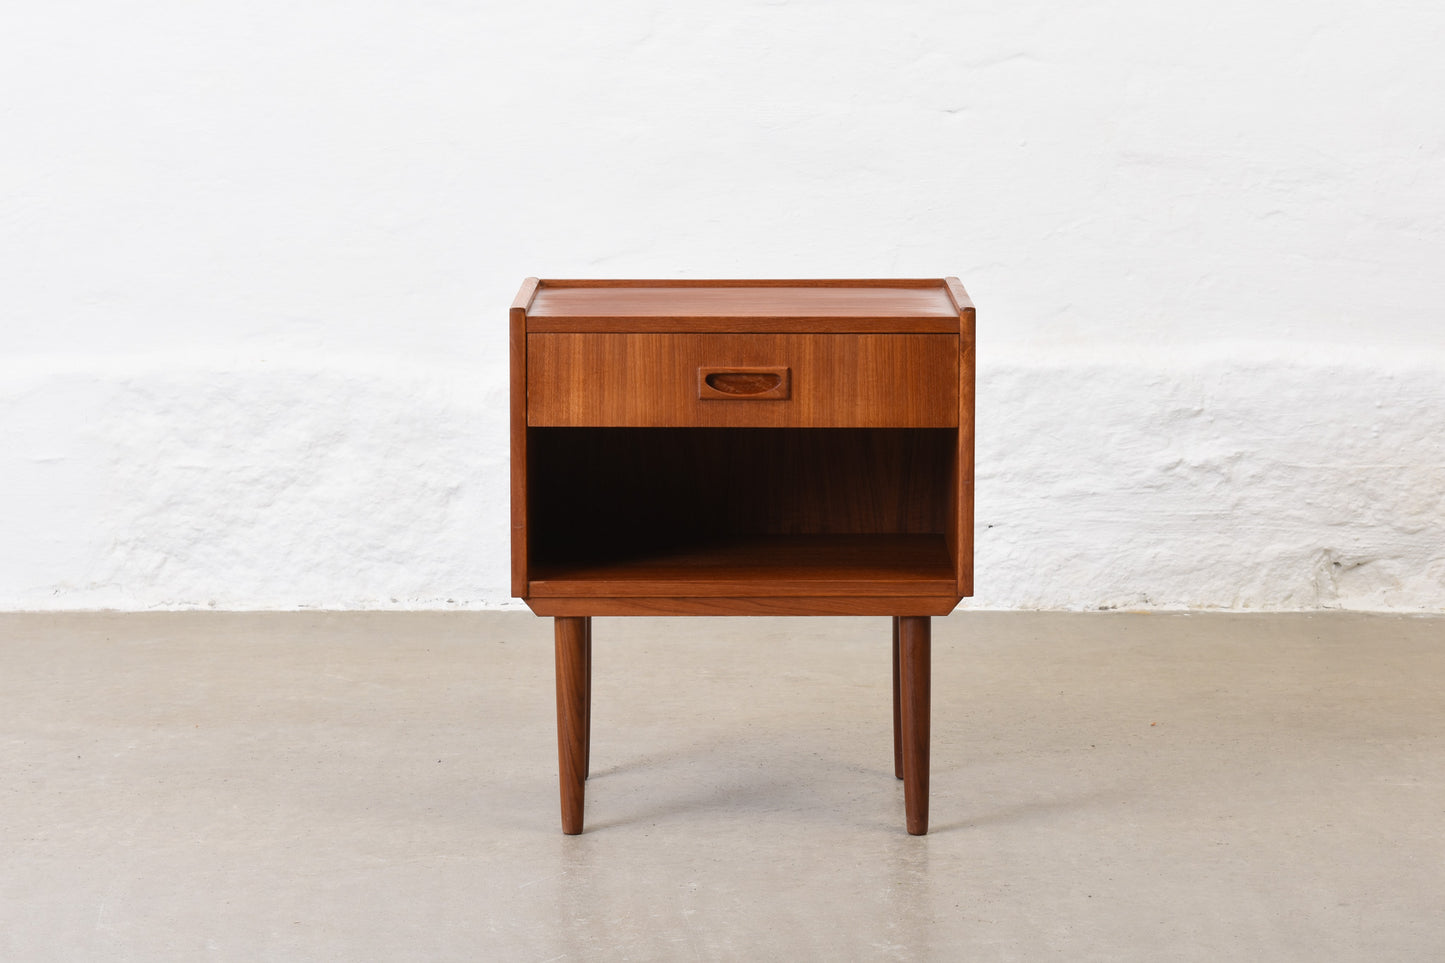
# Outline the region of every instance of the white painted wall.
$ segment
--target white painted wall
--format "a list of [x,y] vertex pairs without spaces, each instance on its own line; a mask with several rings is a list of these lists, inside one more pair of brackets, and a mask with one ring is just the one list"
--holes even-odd
[[409,3],[75,2],[0,8],[0,608],[492,607],[506,604],[505,309],[523,276],[961,276],[980,307],[979,607],[1350,607],[1445,612],[1445,97],[1445,7],[1428,1],[1230,0],[1190,7],[1125,0],[1085,3]]

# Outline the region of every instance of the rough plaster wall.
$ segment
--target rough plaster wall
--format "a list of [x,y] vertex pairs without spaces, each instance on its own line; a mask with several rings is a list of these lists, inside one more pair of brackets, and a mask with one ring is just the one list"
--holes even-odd
[[[104,372],[88,370],[41,378],[7,377],[0,428],[29,448],[27,457],[0,457],[0,469],[19,487],[21,498],[0,506],[0,524],[31,551],[0,556],[0,582],[11,594],[0,606],[19,608],[107,608],[486,607],[507,599],[507,396],[505,385],[483,386],[471,372],[437,366],[414,370],[334,360],[316,369],[283,364],[168,364],[152,367],[128,361]],[[46,417],[53,411],[86,412],[86,424],[60,435]]]
[[1327,608],[1445,610],[1445,388],[1440,357],[1374,353],[1369,358],[1306,356],[1284,345],[1271,352],[1256,344],[1173,358],[1147,353],[989,367],[983,379],[979,415],[979,604],[1003,607],[1207,607],[1285,609]]
[[1084,3],[415,4],[86,3],[9,5],[0,14],[0,184],[0,608],[487,606],[507,604],[504,310],[522,276],[961,276],[980,306],[979,606],[1181,606],[1445,609],[1441,326],[1445,255],[1445,6],[1242,0],[1184,8],[1127,0]]
[[[978,607],[1159,607],[1445,609],[1445,388],[1439,357],[1307,358],[1230,352],[1166,359],[1157,354],[1029,359],[983,352],[978,423]],[[505,390],[458,370],[332,365],[322,372],[282,365],[135,368],[5,383],[9,436],[31,441],[31,458],[10,458],[6,473],[27,480],[23,515],[10,503],[0,518],[21,543],[45,549],[0,557],[0,578],[12,607],[489,607],[507,604]],[[94,418],[66,450],[43,420],[14,417],[84,407]],[[48,537],[59,518],[84,539]]]

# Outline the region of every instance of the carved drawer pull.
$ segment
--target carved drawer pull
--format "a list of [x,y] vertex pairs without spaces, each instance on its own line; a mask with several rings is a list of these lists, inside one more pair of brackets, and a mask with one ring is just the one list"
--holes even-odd
[[698,372],[698,398],[704,400],[787,400],[790,396],[790,369],[786,367],[699,367]]

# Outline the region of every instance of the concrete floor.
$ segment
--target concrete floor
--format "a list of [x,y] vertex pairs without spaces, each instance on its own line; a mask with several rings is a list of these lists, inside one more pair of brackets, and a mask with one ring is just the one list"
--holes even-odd
[[934,620],[932,834],[905,835],[901,784],[891,776],[888,619],[596,620],[593,766],[585,836],[563,837],[558,824],[550,622],[525,614],[0,615],[0,960],[336,960],[855,959],[1312,961],[1445,960],[1445,619],[1350,615],[961,614]]

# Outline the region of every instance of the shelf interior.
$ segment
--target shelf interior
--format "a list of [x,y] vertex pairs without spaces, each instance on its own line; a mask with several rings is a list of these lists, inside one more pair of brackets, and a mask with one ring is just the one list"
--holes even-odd
[[954,595],[956,578],[944,532],[949,516],[955,437],[952,429],[530,428],[528,454],[529,579],[533,596],[617,596]]
[[942,534],[876,534],[872,535],[769,535],[723,536],[589,561],[537,565],[531,585],[535,596],[712,596],[953,595],[955,575]]

